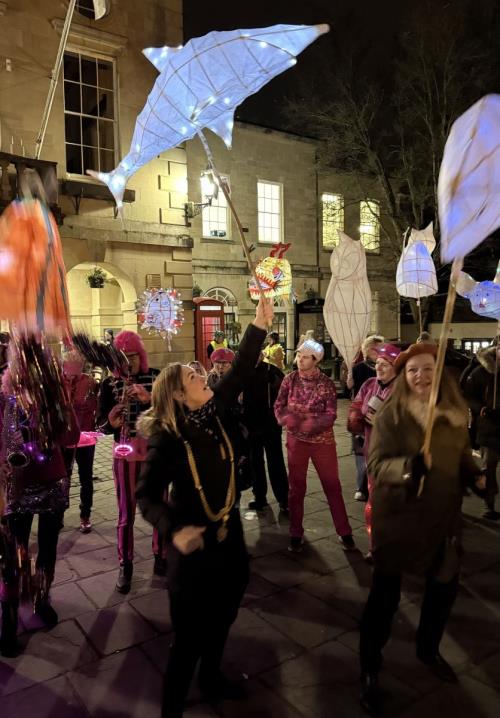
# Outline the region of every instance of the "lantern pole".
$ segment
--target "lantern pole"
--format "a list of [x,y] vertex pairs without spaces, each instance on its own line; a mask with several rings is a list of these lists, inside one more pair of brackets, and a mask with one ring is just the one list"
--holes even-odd
[[255,271],[255,268],[251,258],[250,253],[244,234],[242,225],[225,182],[217,170],[212,153],[204,133],[198,129],[198,135],[206,152],[210,169],[214,174],[217,179],[219,186],[223,193],[237,226],[244,253],[251,273],[261,295],[264,296],[262,286]]
[[[442,324],[435,369],[432,383],[429,403],[427,413],[425,432],[422,452],[430,465],[431,457],[430,448],[439,390],[444,366],[445,357],[450,329],[452,316],[457,294],[456,289],[456,283],[463,264],[463,258],[456,258],[452,265],[446,305]],[[420,483],[418,494],[420,496],[423,490],[425,477],[423,477]]]

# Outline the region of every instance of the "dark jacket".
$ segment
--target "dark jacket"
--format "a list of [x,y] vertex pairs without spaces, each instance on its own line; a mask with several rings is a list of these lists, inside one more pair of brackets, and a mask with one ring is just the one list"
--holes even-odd
[[[123,392],[124,380],[113,376],[109,376],[102,382],[99,394],[98,401],[96,424],[102,432],[113,435],[116,442],[120,441],[121,427],[114,429],[110,424],[108,418],[110,412],[121,400]],[[150,403],[142,403],[135,399],[131,399],[128,413],[129,423],[128,427],[131,438],[136,435],[136,423],[140,414],[150,408]],[[143,385],[150,394],[153,382],[159,373],[159,369],[151,368],[146,372],[142,372],[137,375],[131,377],[131,383]]]
[[362,385],[369,379],[376,376],[375,366],[366,361],[362,361],[352,366],[352,376],[353,380],[352,395],[353,399],[357,395]]
[[372,551],[375,568],[387,573],[405,572],[423,574],[433,571],[439,574],[439,563],[447,539],[459,548],[462,496],[465,483],[473,484],[475,479],[481,472],[472,457],[467,428],[467,415],[453,407],[439,404],[431,442],[432,466],[426,478],[422,495],[417,499],[403,477],[407,473],[409,459],[419,453],[423,444],[424,429],[408,410],[403,410],[397,422],[394,416],[394,397],[390,397],[377,415],[370,441],[368,471],[374,478],[374,487],[371,495],[372,505]]
[[[494,387],[496,363],[495,346],[480,351],[477,355],[479,366],[472,371],[465,382],[464,392],[472,412],[477,419],[476,439],[478,446],[494,449],[500,452],[500,374],[497,378],[498,383],[496,408],[494,404]],[[481,416],[482,409],[486,410]]]
[[261,361],[257,366],[251,378],[245,387],[243,394],[243,417],[245,425],[254,434],[262,434],[271,430],[282,431],[274,415],[274,405],[284,376],[283,372],[274,365]]
[[[188,463],[184,437],[190,443],[207,500],[213,511],[218,512],[224,504],[228,487],[230,466],[228,458],[222,455],[220,447],[223,442],[217,442],[209,432],[192,426],[179,416],[181,436],[177,437],[160,428],[148,438],[148,453],[137,485],[136,494],[141,512],[146,520],[159,530],[160,534],[170,539],[172,532],[187,525],[206,526],[207,530],[204,536],[206,545],[216,544],[216,532],[221,523],[211,523],[204,512]],[[214,389],[215,414],[220,420],[231,441],[238,463],[239,428],[232,415],[232,408],[240,392],[254,370],[266,332],[250,324],[246,331],[231,369],[218,383]],[[233,509],[229,525],[229,540],[243,541],[241,524],[238,509]],[[219,431],[215,415],[210,427],[215,433]],[[165,490],[169,491],[168,503],[164,501]]]

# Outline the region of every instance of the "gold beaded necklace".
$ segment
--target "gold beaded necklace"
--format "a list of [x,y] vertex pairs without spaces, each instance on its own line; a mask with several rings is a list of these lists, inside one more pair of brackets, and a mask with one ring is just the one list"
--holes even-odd
[[[236,492],[235,477],[235,470],[234,453],[232,445],[217,415],[216,420],[220,429],[229,456],[230,464],[230,477],[224,506],[215,514],[209,505],[202,485],[200,479],[192,449],[188,441],[184,439],[184,444],[193,481],[199,494],[201,503],[208,519],[213,522],[223,521],[217,531],[217,539],[220,543],[225,540],[228,534],[227,523],[229,519],[230,512],[234,505]],[[226,453],[222,444],[219,445],[223,461],[226,457]]]

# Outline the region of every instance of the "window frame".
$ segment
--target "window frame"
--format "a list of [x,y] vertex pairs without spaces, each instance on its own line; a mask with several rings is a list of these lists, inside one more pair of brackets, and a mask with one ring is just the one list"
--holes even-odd
[[[367,197],[366,199],[360,200],[359,209],[359,239],[364,250],[368,253],[376,255],[380,255],[381,243],[380,229],[381,227],[381,203],[378,199]],[[377,226],[376,224],[377,233],[371,236],[375,238],[377,242],[377,246],[374,248],[367,247],[363,242],[363,234],[368,234],[362,232],[361,227],[363,226],[362,215],[362,207],[366,204],[371,217],[376,216],[377,218]],[[369,206],[369,203],[375,203],[378,209],[378,214],[377,216]]]
[[[266,246],[273,246],[284,242],[284,190],[283,183],[261,178],[257,178],[257,238],[258,244]],[[259,209],[259,184],[264,184],[279,187],[279,236],[277,241],[269,241],[261,238],[260,221],[261,212]],[[273,213],[263,211],[263,214],[267,214],[272,215]],[[274,229],[272,226],[270,229]]]
[[334,227],[334,231],[336,230],[345,231],[345,197],[342,193],[334,192],[329,192],[323,191],[320,196],[321,218],[321,246],[323,251],[332,252],[339,244],[339,237],[337,231],[337,238],[333,245],[329,245],[325,244],[325,220],[325,201],[324,199],[325,195],[333,197],[337,197],[341,199],[341,207],[339,211],[339,215],[341,212],[341,227]]
[[[94,59],[98,61],[101,60],[110,64],[112,68],[112,75],[113,111],[114,117],[111,121],[113,128],[113,168],[117,166],[119,156],[121,155],[119,143],[120,134],[119,127],[119,96],[117,62],[117,58],[112,55],[86,49],[86,48],[73,43],[68,43],[64,53],[77,54],[81,57]],[[66,142],[66,136],[65,119],[67,114],[78,117],[93,117],[82,112],[66,111],[64,63],[64,56],[61,70],[62,76],[64,140],[65,160],[65,172],[68,179],[73,178],[86,181],[90,183],[96,183],[95,179],[85,173],[81,174],[68,171],[67,166],[67,156],[66,145],[79,146],[82,152],[82,147],[91,147],[83,144],[83,135],[79,145],[73,142]],[[80,77],[80,82],[69,81],[81,87],[87,83],[82,83]],[[91,146],[99,152],[102,149],[100,145],[97,147]],[[82,159],[82,170],[83,168],[83,157]],[[101,119],[97,116],[97,120]]]
[[[211,205],[202,208],[201,215],[201,240],[208,241],[232,242],[232,235],[231,216],[230,209],[224,194],[221,188],[219,188],[218,192],[217,203],[222,196],[225,203],[226,215],[226,237],[212,236],[209,234],[205,234],[205,213],[209,213],[211,209],[222,209],[224,208],[213,204],[213,199]],[[221,175],[222,180],[226,181],[230,194],[231,192],[231,182],[230,175],[225,175]],[[201,193],[201,178],[199,187],[202,202],[206,201]]]

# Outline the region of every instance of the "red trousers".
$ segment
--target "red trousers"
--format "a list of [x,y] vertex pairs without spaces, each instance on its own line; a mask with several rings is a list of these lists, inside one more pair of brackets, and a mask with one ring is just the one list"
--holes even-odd
[[304,532],[303,527],[304,501],[306,490],[306,479],[309,460],[311,459],[320,479],[330,510],[337,534],[343,536],[352,534],[343,498],[338,469],[338,464],[335,444],[311,443],[300,440],[288,434],[287,439],[289,491],[290,533],[291,537],[302,537]]
[[[133,561],[134,555],[134,526],[136,510],[136,499],[135,494],[136,480],[143,463],[138,461],[133,462],[114,458],[113,463],[113,471],[118,507],[118,524],[117,528],[118,554],[120,562]],[[153,532],[152,547],[154,555],[166,558],[166,545],[155,528]]]

